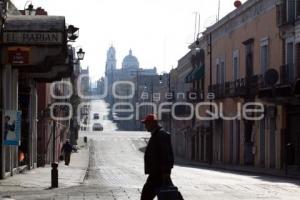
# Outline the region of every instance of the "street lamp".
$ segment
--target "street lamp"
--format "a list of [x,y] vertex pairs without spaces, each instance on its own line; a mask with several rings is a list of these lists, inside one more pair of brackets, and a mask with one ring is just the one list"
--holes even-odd
[[67,36],[70,42],[74,42],[79,36],[79,28],[74,26],[75,25],[69,25],[67,29]]
[[[25,15],[32,15],[32,16],[36,15],[36,9],[34,9],[34,6],[33,6],[31,1],[28,1],[25,3],[24,9]],[[27,4],[28,3],[29,3],[30,2],[30,3],[26,9],[25,8]]]
[[81,47],[77,52],[77,56],[78,60],[83,60],[85,55],[85,53],[82,49]]

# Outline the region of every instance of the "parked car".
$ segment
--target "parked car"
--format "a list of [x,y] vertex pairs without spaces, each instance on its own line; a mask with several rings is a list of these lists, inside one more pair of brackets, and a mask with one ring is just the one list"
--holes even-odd
[[94,113],[93,119],[94,118],[95,119],[99,119],[99,113]]
[[95,131],[103,131],[103,128],[102,124],[98,123],[94,123],[92,128],[94,132]]

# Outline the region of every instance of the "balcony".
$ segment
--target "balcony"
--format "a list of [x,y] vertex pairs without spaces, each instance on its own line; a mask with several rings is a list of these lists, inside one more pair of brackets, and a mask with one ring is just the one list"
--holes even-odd
[[233,80],[234,85],[234,89],[233,96],[236,97],[240,97],[245,95],[246,93],[246,82],[244,78],[240,79],[238,79],[234,81]]
[[[260,87],[264,87],[265,83],[264,85],[263,76],[261,75],[255,75],[248,78],[236,79],[238,80],[226,82],[223,84],[216,84],[209,87],[209,91],[210,91],[215,94],[215,98],[218,99],[225,98],[244,97],[248,95],[254,96],[258,94],[259,90]],[[248,86],[247,88],[247,84],[248,82]]]
[[294,95],[300,96],[300,79],[297,80],[294,64],[287,64],[280,67],[280,81],[279,81],[273,85],[266,84],[265,80],[264,75],[260,74],[251,76],[246,78],[238,79],[234,81],[225,82],[224,84],[215,84],[208,87],[209,91],[215,94],[215,99],[230,98],[238,97],[245,98],[253,98],[257,96],[260,98],[266,98],[271,100],[275,98],[281,98],[290,97]]

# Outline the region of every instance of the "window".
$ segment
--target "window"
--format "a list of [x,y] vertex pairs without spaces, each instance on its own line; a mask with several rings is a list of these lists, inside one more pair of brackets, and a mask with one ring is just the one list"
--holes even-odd
[[238,53],[239,53],[237,49],[235,52],[234,50],[233,57],[233,80],[235,80],[239,79],[239,62]]
[[220,72],[218,71],[220,71],[219,60],[218,58],[216,61],[216,83],[219,84],[219,81],[220,77],[219,76]]
[[220,61],[220,62],[219,64],[219,59],[217,59],[216,71],[217,79],[217,84],[224,84],[225,82],[225,63],[224,59]]
[[225,83],[225,61],[223,60],[221,61],[220,70],[220,83],[223,84]]
[[284,72],[285,74],[285,79],[287,79],[289,81],[293,80],[293,79],[295,75],[294,70],[295,72],[294,67],[294,42],[292,41],[288,41],[286,45],[286,64],[287,64]]
[[300,18],[300,1],[296,1],[296,17],[299,18]]
[[268,39],[266,38],[267,39],[263,39],[261,40],[260,51],[260,68],[261,70],[260,69],[261,74],[263,74],[267,71],[269,63],[269,54]]
[[295,0],[287,0],[287,19],[288,23],[294,23],[295,19],[295,15],[296,9],[295,10],[296,5]]
[[286,59],[287,59],[286,62],[288,64],[293,64],[294,62],[294,46],[293,42],[289,42],[287,43],[286,52],[287,52]]

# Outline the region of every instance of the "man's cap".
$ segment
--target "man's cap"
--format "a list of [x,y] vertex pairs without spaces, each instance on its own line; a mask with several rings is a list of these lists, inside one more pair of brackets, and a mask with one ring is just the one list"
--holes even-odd
[[157,121],[157,116],[154,114],[150,114],[148,115],[142,120],[140,121],[143,123],[149,122],[152,121]]

